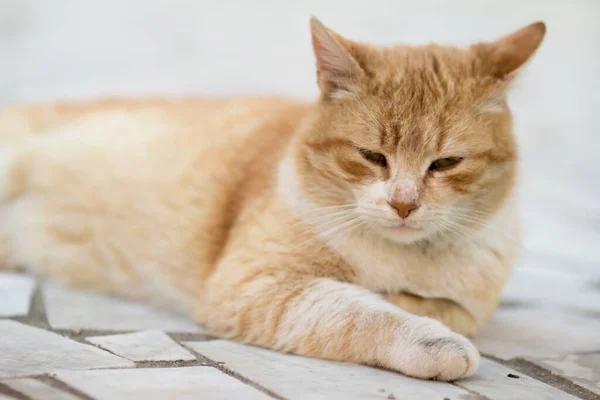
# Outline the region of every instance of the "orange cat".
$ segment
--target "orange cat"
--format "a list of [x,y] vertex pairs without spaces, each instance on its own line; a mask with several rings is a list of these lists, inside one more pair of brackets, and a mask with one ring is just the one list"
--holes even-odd
[[91,104],[32,106],[0,111],[0,245],[2,266],[26,265],[35,272],[76,286],[164,303],[192,315],[215,335],[302,355],[386,367],[414,377],[452,380],[473,374],[478,367],[479,353],[463,334],[472,335],[492,314],[519,249],[518,229],[513,200],[517,155],[505,93],[508,81],[539,47],[545,32],[544,23],[535,23],[500,39],[462,49],[437,45],[378,47],[346,40],[314,19],[311,24],[321,97],[314,105],[282,99],[107,101]]

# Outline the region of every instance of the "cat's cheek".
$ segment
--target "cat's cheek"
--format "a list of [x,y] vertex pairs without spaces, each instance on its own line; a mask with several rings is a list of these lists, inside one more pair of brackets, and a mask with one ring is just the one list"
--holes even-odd
[[421,194],[421,203],[435,207],[442,205],[448,202],[451,198],[455,196],[453,190],[447,185],[437,179],[428,179],[425,184],[423,190]]
[[381,179],[373,178],[363,181],[357,191],[361,195],[369,199],[374,204],[379,206],[387,204],[387,200],[390,195],[391,191],[391,186],[389,182]]
[[441,183],[433,185],[428,185],[423,192],[421,204],[422,215],[426,218],[428,218],[433,215],[439,216],[441,211],[451,208],[460,201],[464,199],[464,195],[455,191],[451,186]]
[[445,203],[451,202],[459,198],[470,195],[477,187],[476,181],[479,177],[479,174],[461,173],[453,174],[437,174],[430,178],[428,181],[427,189],[430,196],[438,202]]

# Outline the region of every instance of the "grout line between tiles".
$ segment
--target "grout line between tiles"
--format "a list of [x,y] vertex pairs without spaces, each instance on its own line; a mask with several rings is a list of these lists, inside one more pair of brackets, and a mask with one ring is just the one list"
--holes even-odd
[[20,400],[36,400],[25,395],[20,392],[15,390],[8,386],[0,382],[0,394],[3,395],[9,396],[10,399],[15,398],[13,399]]
[[461,396],[461,400],[493,400],[488,397],[481,394],[469,388],[461,386],[459,383],[455,382],[447,382],[452,385],[457,387],[467,392],[468,392],[468,397]]
[[224,366],[223,363],[220,363],[208,358],[182,343],[178,343],[183,347],[190,352],[199,360],[205,362],[205,365],[213,367],[226,374],[268,395],[276,399],[281,400],[285,400],[285,398],[278,394],[263,386]]
[[[62,335],[85,344],[89,344],[91,343],[84,340],[88,337],[97,336],[106,336],[127,334],[136,333],[148,330],[148,329],[127,330],[119,331],[75,329],[48,329],[48,330]],[[200,333],[172,332],[167,332],[160,330],[176,342],[183,341],[201,341],[214,340],[215,338],[209,335]]]
[[578,352],[571,353],[571,354],[580,355],[589,355],[600,354],[600,349],[596,350],[594,350]]
[[50,328],[47,316],[46,311],[45,303],[42,290],[42,281],[38,279],[35,284],[34,290],[31,298],[31,302],[29,311],[27,315],[26,319],[35,323],[36,326],[42,327],[46,329]]
[[562,391],[584,400],[600,400],[600,396],[581,386],[569,379],[560,375],[555,374],[551,371],[528,360],[519,357],[506,360],[490,355],[484,354],[485,357],[498,363],[516,370],[530,377]]
[[37,377],[38,380],[51,386],[59,390],[66,392],[84,400],[94,400],[94,398],[79,390],[57,379],[51,375],[45,375]]

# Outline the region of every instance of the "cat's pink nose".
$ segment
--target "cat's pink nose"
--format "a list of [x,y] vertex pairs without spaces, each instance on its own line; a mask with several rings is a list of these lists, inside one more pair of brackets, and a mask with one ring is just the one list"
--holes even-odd
[[397,214],[402,218],[407,218],[412,211],[418,208],[418,205],[414,203],[406,203],[395,201],[391,201],[390,200],[389,205],[396,210]]

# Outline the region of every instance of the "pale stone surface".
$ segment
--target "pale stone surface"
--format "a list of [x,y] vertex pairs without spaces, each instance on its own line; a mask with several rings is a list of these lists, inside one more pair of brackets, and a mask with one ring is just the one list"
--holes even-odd
[[473,340],[481,352],[505,359],[528,356],[550,356],[575,352],[592,351],[600,349],[600,319],[580,315],[567,310],[549,309],[540,307],[522,308],[501,307]]
[[530,361],[534,362],[544,368],[575,382],[585,388],[595,393],[600,395],[600,352],[593,354],[571,354],[558,357],[542,358],[530,358]]
[[36,375],[65,369],[72,370],[118,367],[131,367],[135,364],[130,361],[101,350],[89,345],[82,344],[47,331],[22,324],[18,322],[0,319],[0,379],[5,378]]
[[522,259],[503,291],[503,300],[522,307],[540,306],[558,310],[565,310],[571,313],[596,313],[600,316],[600,288],[592,284],[595,276],[600,280],[600,269],[596,263],[596,271],[573,271],[573,265],[579,265],[576,261],[565,259],[554,261],[537,257],[527,256]]
[[515,271],[504,290],[500,307],[474,340],[481,352],[506,359],[522,356],[548,356],[600,350],[600,281],[600,270],[590,268],[576,260],[566,259],[556,260],[551,257],[544,258],[534,254],[526,254]]
[[[525,154],[526,161],[521,164],[521,178],[522,210],[525,241],[525,248],[533,254],[543,256],[548,268],[560,267],[565,272],[586,274],[598,276],[600,272],[597,267],[600,262],[600,222],[600,185],[593,183],[598,181],[600,166],[588,158],[588,153],[600,149],[600,136],[578,148],[565,148],[548,154],[532,153]],[[549,162],[553,156],[560,157],[561,162]]]
[[19,392],[35,400],[79,400],[79,398],[69,393],[46,384],[36,379],[28,378],[22,379],[13,379],[0,382]]
[[22,316],[28,313],[30,305],[32,292],[35,286],[35,281],[32,277],[23,275],[7,273],[0,273],[0,317]]
[[202,328],[189,319],[153,309],[148,306],[115,298],[77,290],[64,288],[54,284],[45,284],[43,290],[49,323],[54,328],[112,330],[118,331],[123,330],[133,330],[156,329],[172,332],[192,332],[199,333],[204,332]]
[[113,353],[133,361],[163,361],[196,360],[194,356],[176,343],[168,336],[164,333],[159,331],[145,331],[136,333],[106,336],[88,337],[86,340],[110,351]]
[[185,342],[187,346],[216,362],[224,362],[224,366],[242,375],[284,397],[291,399],[331,400],[336,399],[385,399],[389,396],[404,400],[440,400],[446,397],[455,399],[468,393],[455,386],[445,383],[413,379],[393,372],[358,365],[308,358],[276,352],[265,349],[222,340],[203,342]]
[[154,400],[174,399],[181,400],[194,400],[203,399],[220,400],[243,399],[253,400],[257,399],[269,399],[270,397],[254,388],[243,383],[225,374],[214,368],[202,366],[201,367],[165,368],[145,368],[129,370],[66,371],[56,374],[56,378],[85,393],[97,400],[129,400],[133,399]]
[[576,400],[577,398],[518,372],[505,367],[495,362],[482,358],[479,371],[476,376],[455,382],[459,386],[470,390],[494,400],[513,400],[517,399],[538,400]]

